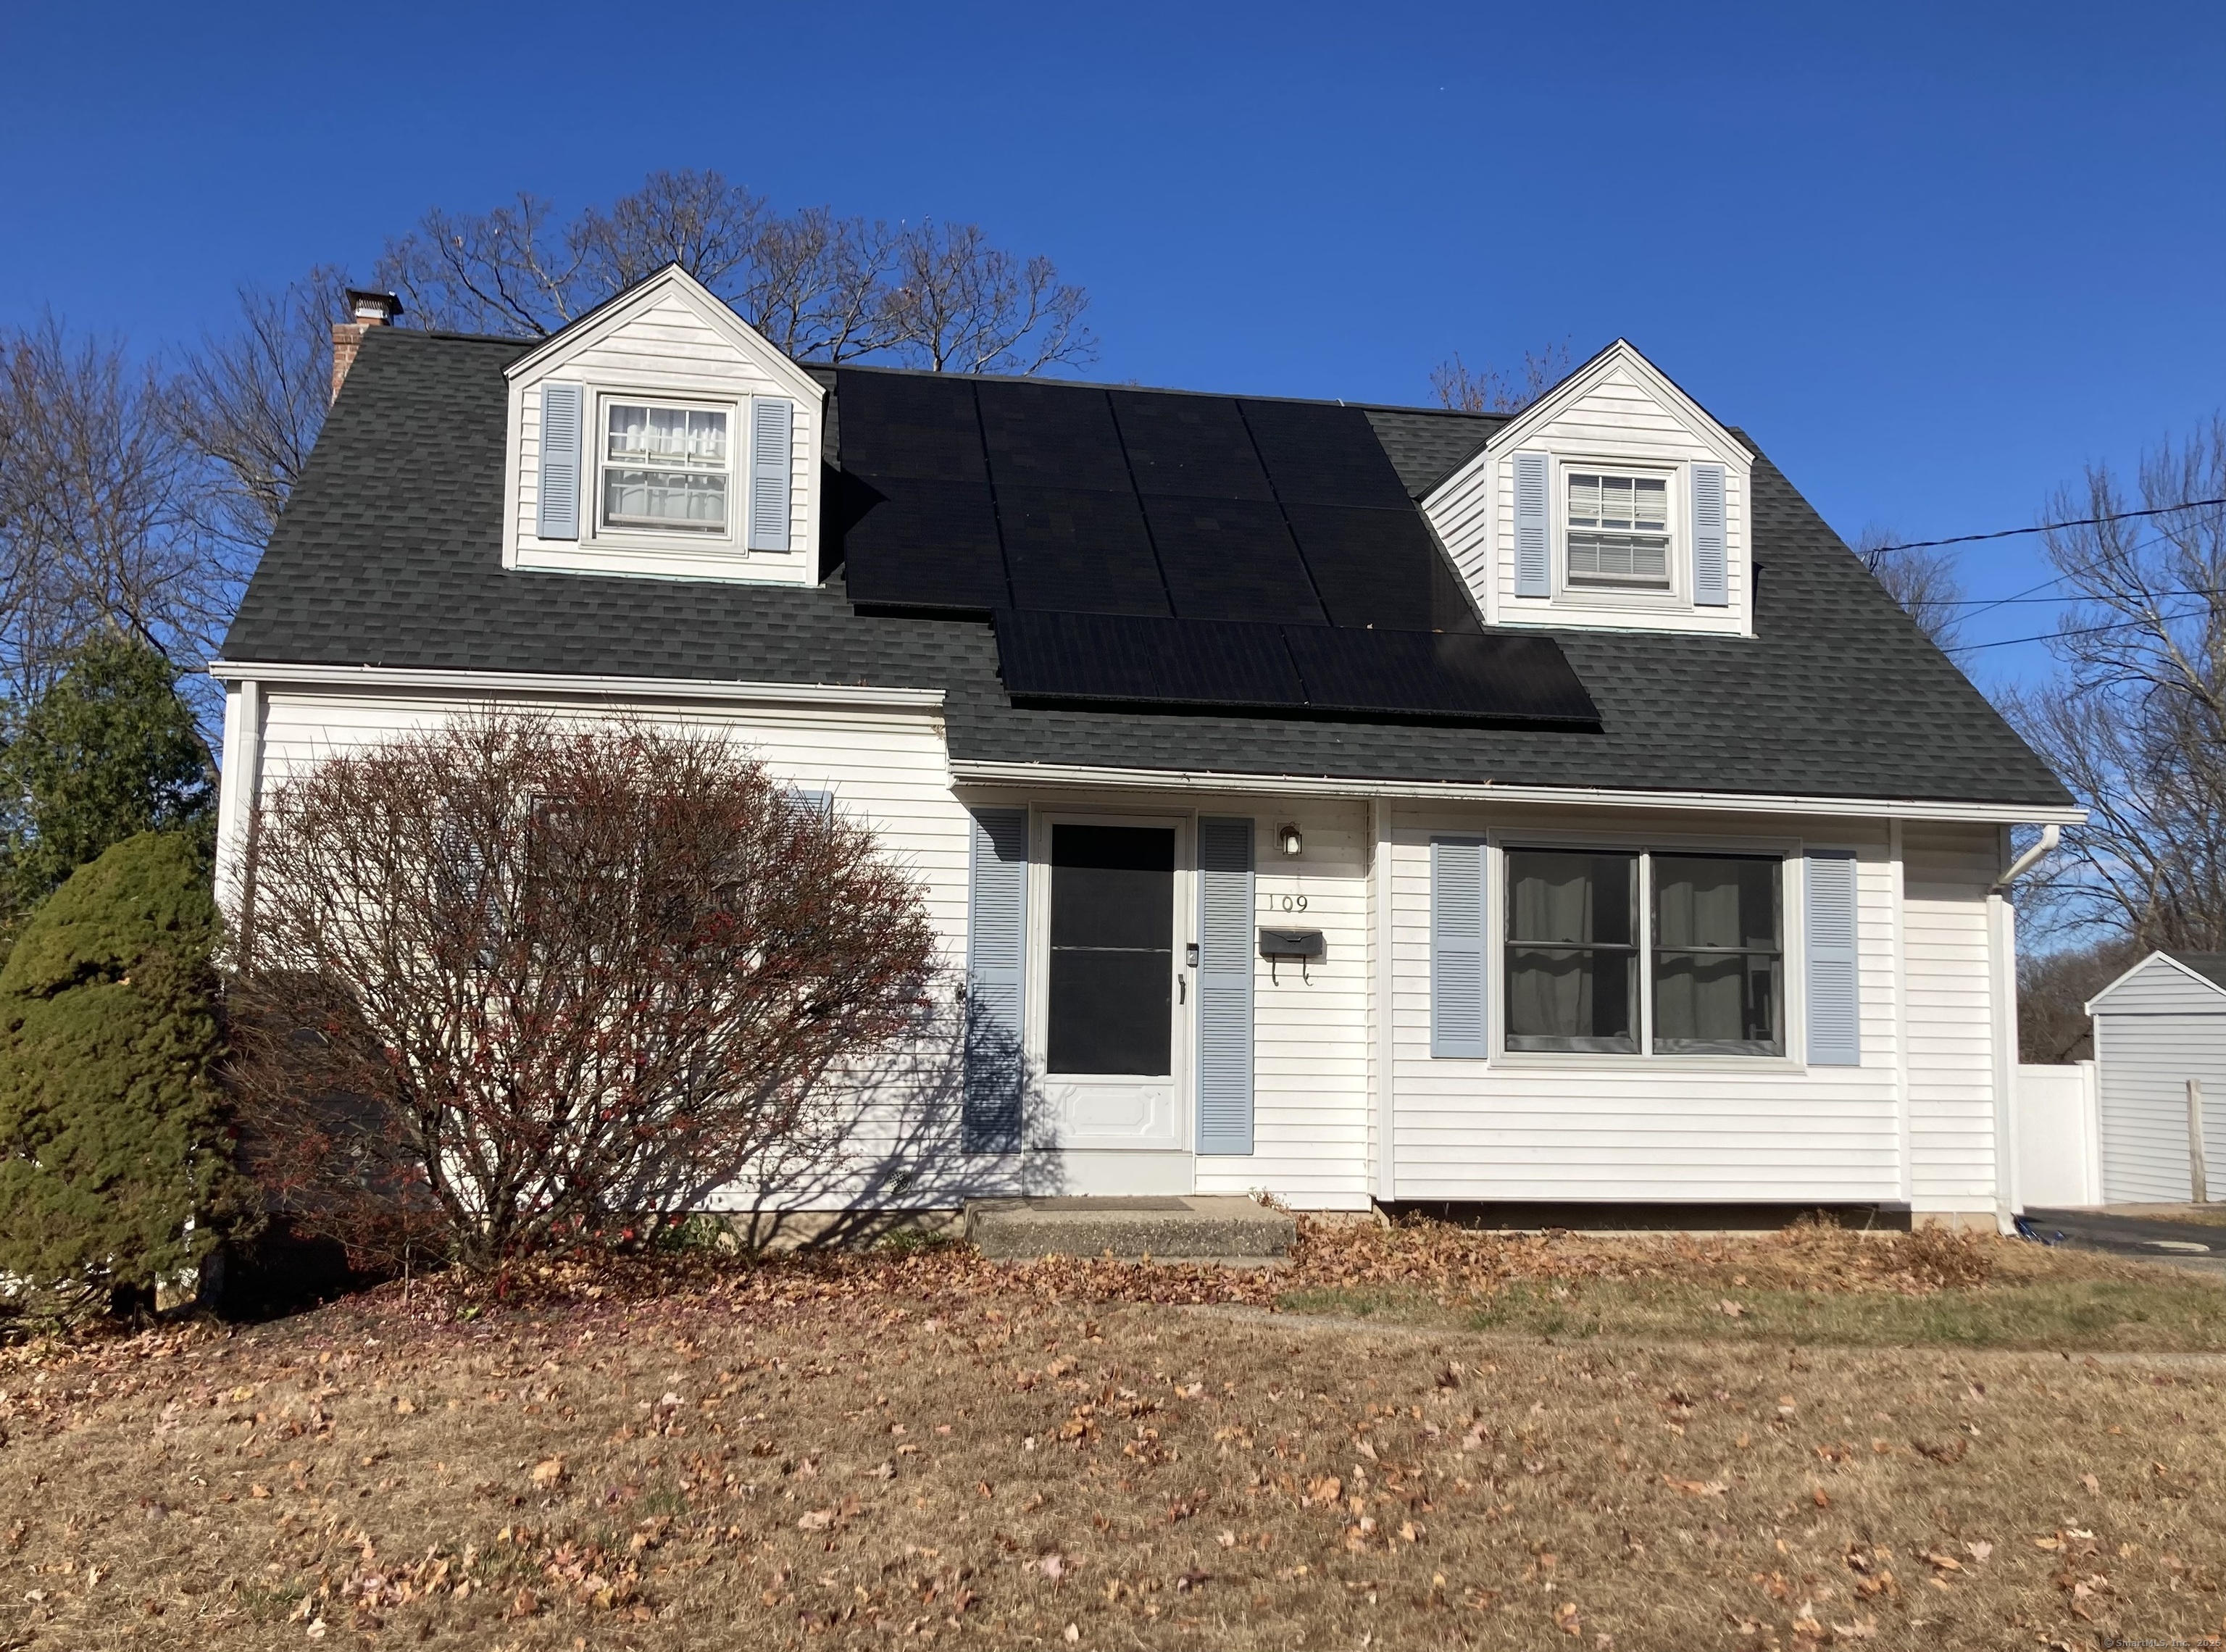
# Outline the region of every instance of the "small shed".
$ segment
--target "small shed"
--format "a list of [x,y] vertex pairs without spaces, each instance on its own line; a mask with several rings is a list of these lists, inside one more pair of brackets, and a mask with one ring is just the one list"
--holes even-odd
[[2196,1198],[2226,1199],[2226,954],[2158,951],[2143,959],[2089,1001],[2097,1072],[2102,1192],[2106,1203],[2177,1203]]

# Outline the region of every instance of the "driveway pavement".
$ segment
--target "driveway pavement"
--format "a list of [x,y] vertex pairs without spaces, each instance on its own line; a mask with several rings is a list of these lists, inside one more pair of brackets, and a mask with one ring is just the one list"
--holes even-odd
[[2167,1262],[2226,1278],[2226,1226],[2194,1222],[2177,1222],[2149,1215],[2137,1216],[2106,1210],[2030,1207],[2019,1222],[2020,1231],[2038,1241]]

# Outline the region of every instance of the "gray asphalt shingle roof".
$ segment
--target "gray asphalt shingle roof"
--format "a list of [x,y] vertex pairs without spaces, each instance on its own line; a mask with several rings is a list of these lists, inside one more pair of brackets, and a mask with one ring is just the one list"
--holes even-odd
[[[226,659],[943,689],[953,759],[1249,773],[2059,805],[2070,800],[2059,783],[1946,658],[1924,639],[1774,466],[1759,458],[1753,483],[1758,635],[1752,639],[1573,631],[1555,632],[1603,715],[1599,731],[1498,729],[1320,719],[1014,707],[998,682],[996,645],[986,623],[856,613],[837,575],[809,589],[504,570],[500,562],[506,366],[528,346],[381,328],[368,334],[301,483],[250,583],[223,650]],[[1409,491],[1418,496],[1476,450],[1499,421],[1489,416],[1371,409],[1370,419]]]

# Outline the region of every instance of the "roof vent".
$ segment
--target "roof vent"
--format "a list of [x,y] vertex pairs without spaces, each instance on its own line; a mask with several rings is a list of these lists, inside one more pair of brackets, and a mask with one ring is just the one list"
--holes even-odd
[[389,292],[349,289],[345,295],[352,320],[333,327],[332,397],[336,400],[342,384],[358,353],[364,333],[368,327],[391,325],[404,308],[398,295]]

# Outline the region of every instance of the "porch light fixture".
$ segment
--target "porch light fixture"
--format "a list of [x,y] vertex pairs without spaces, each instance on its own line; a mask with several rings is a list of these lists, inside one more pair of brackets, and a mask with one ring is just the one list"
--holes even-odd
[[1276,831],[1277,846],[1281,853],[1287,857],[1297,857],[1303,852],[1303,839],[1299,826],[1292,822],[1278,825]]

